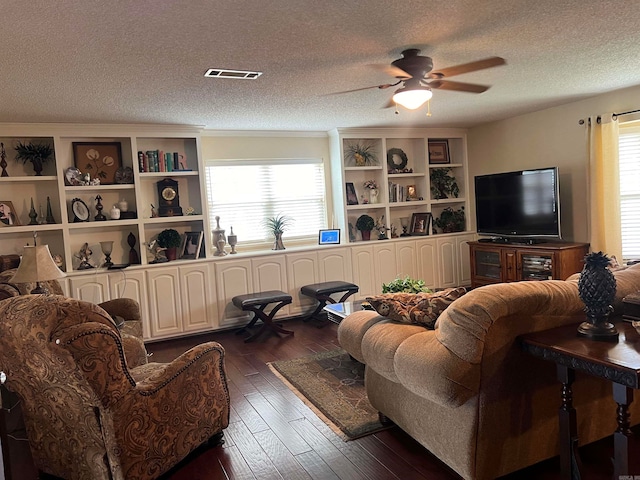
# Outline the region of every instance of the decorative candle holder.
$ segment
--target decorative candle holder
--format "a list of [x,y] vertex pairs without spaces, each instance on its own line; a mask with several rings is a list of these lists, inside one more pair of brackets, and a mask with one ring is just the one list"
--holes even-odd
[[408,233],[409,221],[409,217],[401,217],[400,220],[402,228],[402,232],[401,237],[406,237],[411,235]]
[[237,237],[238,236],[233,233],[233,228],[231,225],[230,229],[230,233],[228,237],[228,243],[231,247],[230,255],[231,254],[236,254],[237,252],[235,248],[237,244]]
[[102,266],[103,267],[108,268],[114,264],[111,261],[111,255],[113,247],[113,241],[101,241],[100,244],[102,251],[102,252],[105,256],[105,261]]

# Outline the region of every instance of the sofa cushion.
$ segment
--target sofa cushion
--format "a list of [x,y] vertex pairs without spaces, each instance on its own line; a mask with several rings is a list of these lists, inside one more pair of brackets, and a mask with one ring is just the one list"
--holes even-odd
[[368,297],[367,300],[379,314],[397,322],[420,325],[429,329],[434,329],[437,320],[439,316],[452,302],[466,293],[466,289],[462,287],[457,288],[452,288],[433,293],[419,293],[415,294],[403,293],[398,293],[386,294]]

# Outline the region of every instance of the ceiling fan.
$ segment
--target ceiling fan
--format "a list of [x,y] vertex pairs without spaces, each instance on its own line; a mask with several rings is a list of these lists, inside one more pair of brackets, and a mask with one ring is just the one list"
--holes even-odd
[[476,61],[434,71],[431,57],[419,55],[420,49],[407,49],[401,52],[402,58],[395,60],[389,65],[375,65],[396,78],[398,82],[371,86],[338,93],[346,93],[375,88],[384,89],[402,84],[402,87],[395,91],[391,101],[384,107],[387,108],[399,104],[409,109],[417,109],[432,97],[432,89],[439,89],[475,93],[481,93],[487,90],[488,86],[445,80],[445,78],[502,65],[507,62],[501,57],[491,57]]

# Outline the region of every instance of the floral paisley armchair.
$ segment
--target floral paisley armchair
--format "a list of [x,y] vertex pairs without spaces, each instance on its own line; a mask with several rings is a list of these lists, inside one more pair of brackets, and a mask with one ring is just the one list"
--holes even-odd
[[21,295],[0,301],[0,370],[6,373],[6,387],[20,397],[27,434],[36,467],[42,472],[67,479],[154,479],[172,468],[198,446],[212,440],[218,443],[229,421],[229,396],[224,365],[224,350],[218,343],[210,342],[196,346],[170,363],[143,363],[131,368],[120,332],[109,313],[97,305],[57,295]]

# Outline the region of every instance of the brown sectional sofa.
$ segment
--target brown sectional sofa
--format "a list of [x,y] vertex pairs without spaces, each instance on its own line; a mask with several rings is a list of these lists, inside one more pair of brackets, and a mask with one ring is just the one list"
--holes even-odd
[[[451,304],[440,316],[434,330],[394,322],[371,311],[356,312],[343,320],[338,329],[339,344],[351,355],[366,365],[365,383],[371,404],[458,473],[465,479],[492,479],[523,468],[559,454],[558,409],[560,405],[560,385],[556,379],[554,364],[522,353],[517,339],[518,335],[582,321],[584,305],[578,297],[577,274],[566,281],[557,280],[495,284],[474,289]],[[577,372],[573,388],[580,444],[585,444],[612,434],[616,426],[616,406],[612,398],[611,383]],[[640,289],[640,264],[615,273],[617,288],[614,314],[621,311],[623,297]],[[634,425],[640,421],[640,401],[631,404],[631,421]]]

